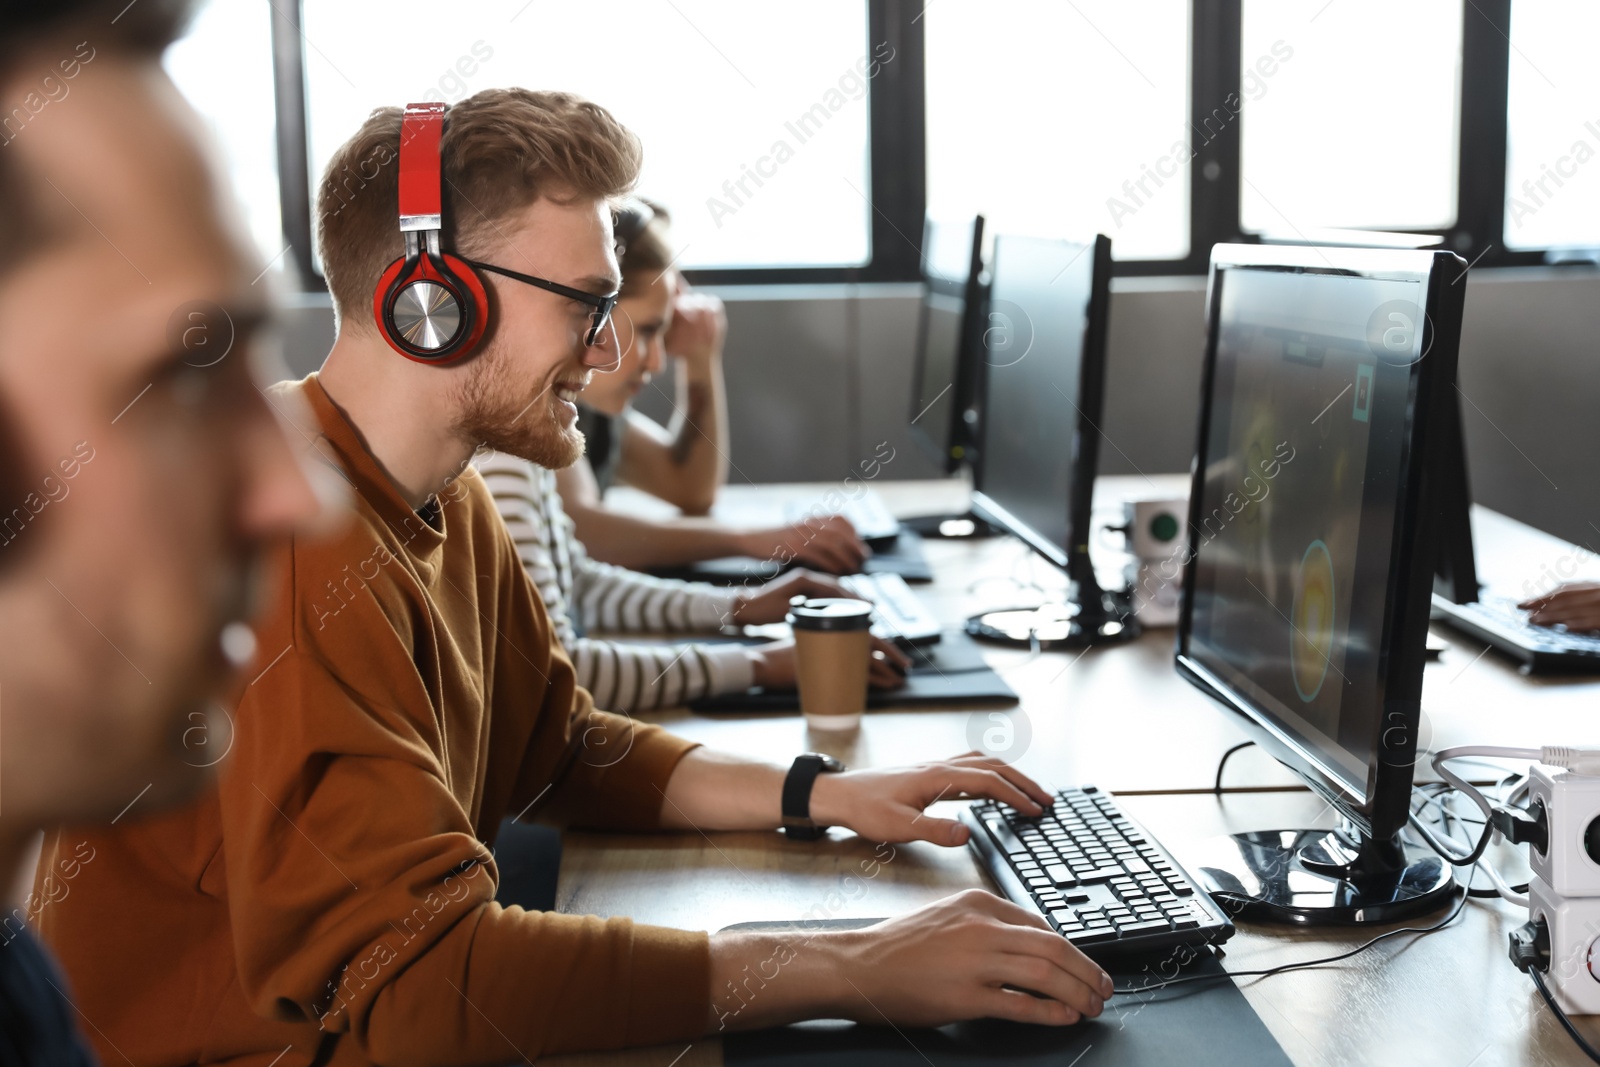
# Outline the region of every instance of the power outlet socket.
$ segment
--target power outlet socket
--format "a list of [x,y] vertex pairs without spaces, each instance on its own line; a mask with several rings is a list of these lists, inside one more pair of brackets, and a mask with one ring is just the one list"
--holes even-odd
[[1529,862],[1532,873],[1559,897],[1600,897],[1600,777],[1580,775],[1536,763],[1530,767],[1529,811],[1542,808],[1547,827],[1547,847],[1529,846]]
[[1563,897],[1536,875],[1529,883],[1529,910],[1531,919],[1545,922],[1550,938],[1550,958],[1546,981],[1558,1004],[1569,1014],[1600,1015],[1600,897]]

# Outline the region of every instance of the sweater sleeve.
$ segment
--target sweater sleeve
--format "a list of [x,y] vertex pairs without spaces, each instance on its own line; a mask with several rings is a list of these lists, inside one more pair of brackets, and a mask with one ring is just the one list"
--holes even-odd
[[562,645],[570,652],[580,684],[591,692],[597,706],[627,713],[679,705],[703,696],[742,692],[753,684],[753,669],[745,649],[735,645],[623,642],[581,635],[573,623],[574,611],[584,630],[708,632],[718,629],[730,620],[737,593],[701,583],[667,581],[591,560],[576,537],[573,524],[562,508],[553,473],[518,458],[493,452],[474,461],[513,540],[521,565],[538,590]]
[[[236,714],[234,750],[219,782],[229,913],[241,987],[256,1012],[268,1017],[312,1020],[330,1032],[346,1032],[371,1061],[397,1064],[496,1063],[565,1051],[693,1039],[703,1031],[710,965],[707,935],[638,925],[627,920],[532,912],[495,903],[496,869],[451,786],[425,684],[373,597],[352,603],[324,637],[298,630],[287,652],[248,688]],[[628,752],[583,762],[584,743],[596,735],[568,732],[594,717],[561,652],[551,644],[529,589],[516,618],[501,618],[502,642],[516,644],[528,663],[504,670],[494,698],[496,715],[508,704],[505,689],[523,689],[518,715],[538,714],[526,752],[508,754],[557,787],[549,790],[603,825],[656,825],[666,779],[689,744],[649,727],[630,731]],[[532,712],[525,697],[536,671],[550,680]],[[337,670],[325,654],[338,641]]]

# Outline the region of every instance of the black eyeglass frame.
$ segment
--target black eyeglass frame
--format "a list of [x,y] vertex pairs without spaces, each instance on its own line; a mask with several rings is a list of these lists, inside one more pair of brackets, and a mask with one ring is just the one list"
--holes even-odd
[[568,298],[576,300],[594,309],[590,328],[585,337],[585,346],[593,347],[600,333],[610,321],[615,306],[620,296],[620,290],[604,297],[586,291],[538,277],[524,274],[480,261],[464,260],[478,270],[492,272],[531,286]]

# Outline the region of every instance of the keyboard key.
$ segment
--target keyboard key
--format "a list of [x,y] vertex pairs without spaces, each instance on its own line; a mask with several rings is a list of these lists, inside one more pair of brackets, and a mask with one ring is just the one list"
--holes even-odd
[[1067,892],[1064,896],[1068,904],[1081,904],[1088,903],[1091,898],[1090,894],[1083,892]]
[[1106,866],[1086,869],[1077,871],[1078,880],[1085,883],[1106,882],[1123,873],[1119,868]]
[[1089,945],[1118,940],[1118,934],[1109,927],[1102,930],[1088,929],[1080,933],[1071,934],[1069,940],[1075,945]]
[[1074,886],[1078,884],[1079,880],[1065,864],[1054,863],[1044,867],[1044,876],[1056,885],[1065,886]]
[[984,819],[984,825],[1002,852],[1008,853],[1025,852],[1026,850],[1020,841],[1001,818]]
[[1149,866],[1143,859],[1125,859],[1123,862],[1124,867],[1132,874],[1147,873],[1151,870]]
[[1154,919],[1134,922],[1130,924],[1122,924],[1119,931],[1125,936],[1155,931],[1166,931],[1172,928],[1164,919]]

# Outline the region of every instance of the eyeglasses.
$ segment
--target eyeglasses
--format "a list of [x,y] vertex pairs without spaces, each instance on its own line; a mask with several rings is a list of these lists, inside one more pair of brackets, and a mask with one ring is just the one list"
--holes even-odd
[[592,308],[591,325],[585,337],[585,345],[592,347],[610,321],[613,310],[619,298],[619,293],[600,296],[582,290],[479,261],[467,260],[470,265],[480,270],[492,272],[531,286],[580,302]]

